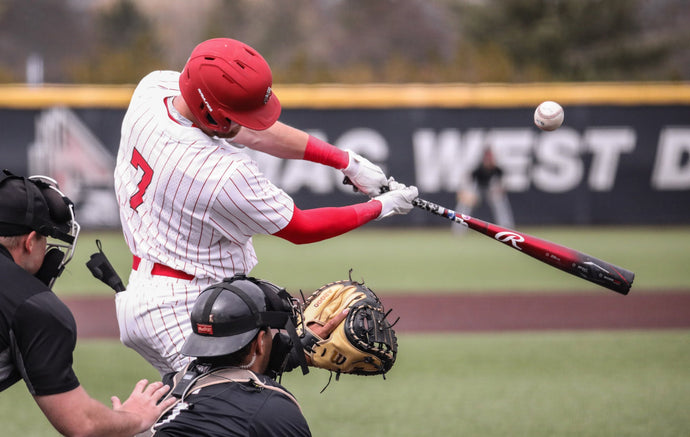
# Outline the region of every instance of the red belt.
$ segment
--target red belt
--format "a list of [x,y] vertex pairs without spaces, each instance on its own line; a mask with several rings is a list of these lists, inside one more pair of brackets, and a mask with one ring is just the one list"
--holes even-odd
[[[194,275],[191,275],[183,271],[174,269],[170,267],[158,263],[154,263],[151,273],[153,275],[160,276],[164,276],[176,278],[181,279],[190,280],[194,279]],[[132,270],[137,270],[139,265],[141,261],[141,258],[133,254]]]

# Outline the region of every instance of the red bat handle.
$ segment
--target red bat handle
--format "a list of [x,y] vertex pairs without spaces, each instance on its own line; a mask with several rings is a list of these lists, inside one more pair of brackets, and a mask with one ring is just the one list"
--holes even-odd
[[567,247],[541,239],[465,215],[458,215],[453,211],[422,199],[416,199],[412,202],[417,207],[467,226],[471,229],[486,235],[536,259],[561,270],[624,295],[628,294],[636,274],[628,270]]

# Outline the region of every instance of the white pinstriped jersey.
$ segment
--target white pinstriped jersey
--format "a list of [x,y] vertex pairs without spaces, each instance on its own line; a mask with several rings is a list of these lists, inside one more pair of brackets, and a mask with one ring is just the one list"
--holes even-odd
[[[121,341],[137,352],[163,374],[184,368],[191,359],[180,354],[181,348],[192,329],[189,314],[198,295],[205,287],[237,273],[249,273],[257,262],[252,243],[252,234],[273,234],[286,226],[294,212],[294,201],[262,175],[255,163],[241,148],[228,144],[225,140],[210,138],[198,129],[178,122],[175,117],[181,117],[168,104],[171,96],[179,95],[178,72],[158,71],[147,75],[136,88],[122,125],[121,140],[115,172],[115,184],[124,236],[132,253],[142,259],[138,267],[130,273],[127,289],[116,296],[116,309]],[[154,262],[195,276],[191,280],[151,274]]]
[[173,120],[167,108],[165,98],[179,94],[178,72],[156,71],[145,77],[136,88],[123,122],[115,175],[115,185],[125,239],[133,254],[201,278],[223,279],[237,273],[248,273],[257,263],[251,237],[255,234],[272,234],[285,227],[292,217],[294,202],[289,196],[263,176],[252,159],[240,149],[221,139],[209,137],[196,128],[182,125]]

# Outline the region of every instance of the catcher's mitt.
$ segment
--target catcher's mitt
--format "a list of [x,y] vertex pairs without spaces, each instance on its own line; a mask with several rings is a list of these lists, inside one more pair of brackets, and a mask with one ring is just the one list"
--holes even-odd
[[[299,334],[303,336],[302,342],[313,366],[341,373],[360,375],[374,375],[387,373],[393,366],[397,353],[397,339],[391,323],[386,320],[387,313],[378,297],[366,286],[350,279],[327,284],[315,291],[306,300],[302,318],[297,328]],[[349,307],[349,312],[345,318],[326,339],[319,338],[308,328],[312,322],[323,325]]]

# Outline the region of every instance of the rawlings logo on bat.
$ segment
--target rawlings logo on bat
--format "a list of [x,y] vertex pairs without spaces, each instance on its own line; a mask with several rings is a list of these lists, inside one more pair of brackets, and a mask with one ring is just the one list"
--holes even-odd
[[499,232],[495,234],[494,238],[497,240],[506,244],[510,244],[516,249],[522,251],[522,248],[517,244],[524,242],[525,238],[521,235],[516,233],[507,231],[502,231],[504,232]]

